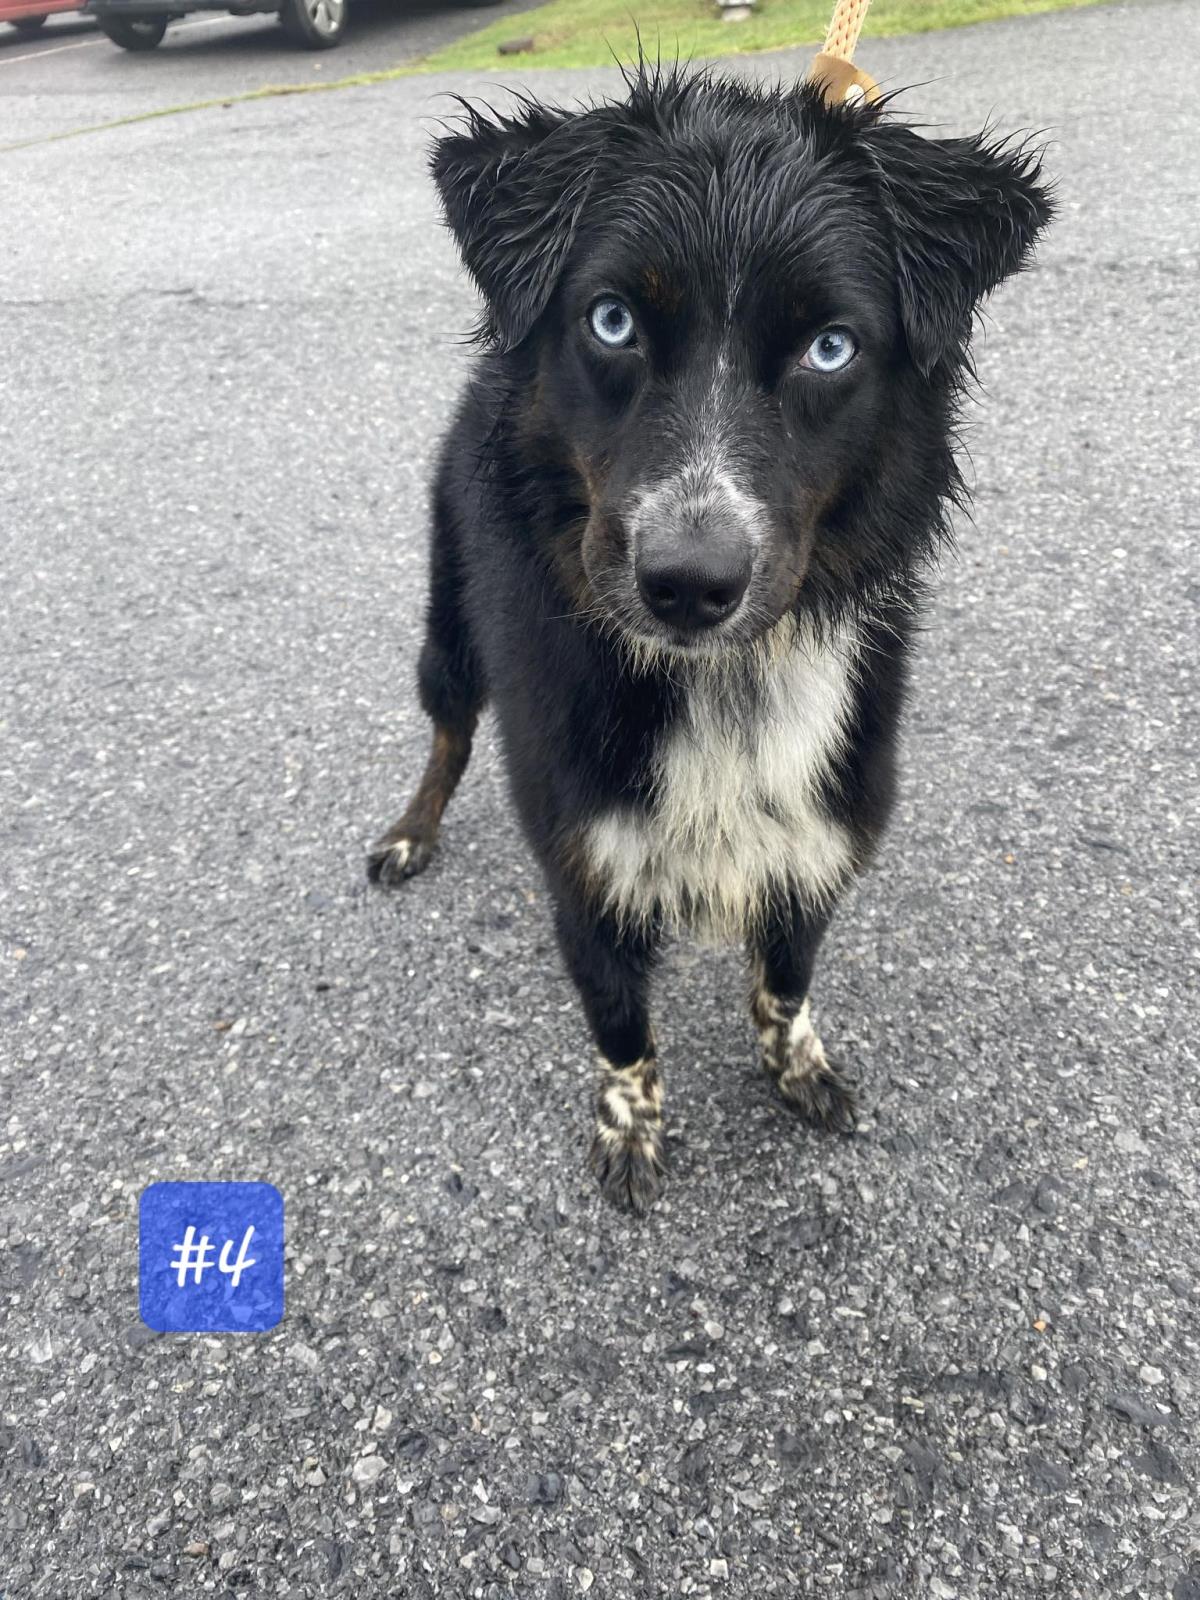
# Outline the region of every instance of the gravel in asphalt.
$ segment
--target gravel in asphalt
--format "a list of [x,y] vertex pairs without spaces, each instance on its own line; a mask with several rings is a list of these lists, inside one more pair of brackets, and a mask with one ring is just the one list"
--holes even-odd
[[[657,1004],[675,1179],[646,1223],[603,1210],[585,1172],[591,1056],[532,863],[512,820],[489,726],[427,876],[391,898],[367,891],[362,849],[402,804],[427,742],[413,691],[431,453],[462,375],[472,306],[422,170],[435,92],[485,83],[417,80],[176,117],[4,155],[0,436],[0,1591],[23,1600],[117,1596],[608,1597],[1199,1596],[1196,785],[1198,392],[1196,7],[1147,2],[868,46],[862,59],[929,121],[1050,129],[1062,216],[1035,269],[996,298],[979,355],[987,397],[970,438],[978,501],[932,612],[907,733],[903,802],[882,864],[838,915],[816,991],[826,1044],[862,1081],[866,1116],[853,1141],[798,1129],[758,1074],[738,955],[674,945]],[[138,1320],[137,1194],[162,1178],[266,1179],[288,1202],[287,1316],[270,1334],[159,1337]],[[612,72],[529,78],[562,97],[611,89]],[[800,54],[739,64],[753,74],[799,73]],[[7,110],[27,79],[4,69]]]

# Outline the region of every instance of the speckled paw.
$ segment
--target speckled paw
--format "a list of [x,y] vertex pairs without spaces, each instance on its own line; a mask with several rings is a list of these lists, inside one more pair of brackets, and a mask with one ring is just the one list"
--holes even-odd
[[801,1069],[785,1071],[776,1081],[781,1096],[790,1109],[810,1123],[836,1133],[849,1134],[855,1130],[857,1115],[856,1091],[852,1083],[827,1061],[823,1060],[818,1064],[805,1063]]
[[599,1124],[591,1149],[590,1161],[605,1199],[619,1210],[644,1216],[657,1200],[665,1184],[666,1170],[662,1150],[662,1138],[660,1129],[645,1129],[635,1134],[618,1132]]
[[763,1063],[788,1107],[814,1125],[841,1133],[852,1133],[856,1124],[856,1098],[854,1086],[827,1059],[821,1040],[812,1026],[808,1000],[793,1012],[771,997],[758,994],[755,1004],[763,1047]]

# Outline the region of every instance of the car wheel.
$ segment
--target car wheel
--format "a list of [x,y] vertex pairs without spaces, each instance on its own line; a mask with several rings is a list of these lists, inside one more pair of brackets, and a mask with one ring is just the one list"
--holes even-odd
[[43,27],[47,20],[47,15],[41,15],[13,20],[12,26],[21,34],[32,35],[36,33]]
[[279,15],[285,31],[293,42],[307,49],[329,49],[340,43],[346,28],[348,17],[348,0],[284,0]]
[[126,50],[139,52],[152,50],[160,44],[165,34],[169,20],[167,14],[129,15],[101,14],[96,17],[101,31],[113,42]]

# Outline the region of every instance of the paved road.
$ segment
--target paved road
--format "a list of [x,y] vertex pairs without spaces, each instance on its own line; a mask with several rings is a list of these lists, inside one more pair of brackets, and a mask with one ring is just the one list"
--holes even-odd
[[470,0],[353,0],[350,27],[344,44],[332,52],[307,52],[292,45],[273,16],[230,17],[227,13],[195,13],[171,26],[162,45],[149,56],[130,55],[112,44],[86,17],[53,17],[33,40],[0,23],[0,147],[171,107],[252,91],[267,85],[313,83],[389,69],[427,54],[460,35],[486,25],[497,17],[526,10],[537,0],[502,0],[502,5],[472,4]]
[[[972,437],[979,501],[932,618],[908,734],[905,797],[885,864],[840,916],[819,984],[822,1031],[863,1080],[868,1117],[849,1145],[798,1131],[758,1078],[736,955],[675,948],[660,993],[676,1179],[644,1225],[602,1211],[583,1172],[590,1070],[581,1019],[553,951],[546,907],[485,737],[430,874],[397,899],[366,892],[361,849],[403,799],[426,742],[412,693],[429,461],[465,359],[453,340],[472,314],[422,174],[428,80],[169,118],[0,157],[4,221],[0,457],[0,1050],[0,1587],[7,1596],[672,1596],[1200,1596],[1196,970],[1198,201],[1197,8],[1168,3],[1106,9],[870,47],[866,59],[890,82],[925,81],[911,105],[948,123],[1052,127],[1063,217],[1039,267],[997,299],[980,362],[990,397]],[[287,1195],[289,1312],[263,1337],[153,1337],[135,1311],[137,1193],[159,1177],[269,1178]],[[53,68],[82,106],[96,77],[173,71],[187,40],[155,63],[77,54],[0,70],[9,124],[26,99],[47,127]],[[603,72],[545,80],[560,95],[609,87]]]

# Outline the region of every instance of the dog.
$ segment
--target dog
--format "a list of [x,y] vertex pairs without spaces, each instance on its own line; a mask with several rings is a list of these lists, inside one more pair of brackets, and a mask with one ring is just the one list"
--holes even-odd
[[509,112],[471,106],[436,142],[430,164],[449,227],[483,299],[479,355],[442,450],[436,479],[427,628],[418,671],[421,704],[433,723],[432,754],[409,807],[368,856],[370,878],[395,886],[427,866],[485,702],[496,708],[514,801],[554,900],[558,939],[601,1058],[591,1163],[608,1200],[644,1214],[664,1185],[663,1094],[647,994],[663,932],[674,925],[746,944],[764,1065],[785,1103],[811,1123],[846,1133],[854,1128],[854,1087],[827,1055],[811,1021],[809,995],[817,949],[839,896],[873,858],[893,804],[897,734],[924,585],[965,491],[953,454],[976,307],[1027,260],[1053,209],[1039,151],[989,138],[923,138],[883,105],[829,106],[811,85],[773,89],[646,63],[627,71],[621,100],[571,112],[523,99]]

